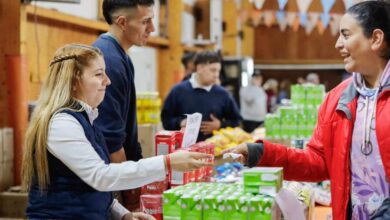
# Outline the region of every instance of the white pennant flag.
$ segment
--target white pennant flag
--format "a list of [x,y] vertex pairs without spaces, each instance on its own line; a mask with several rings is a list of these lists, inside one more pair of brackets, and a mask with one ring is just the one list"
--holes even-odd
[[287,12],[286,15],[286,21],[288,26],[291,27],[292,27],[296,18],[297,14],[294,12]]
[[262,9],[262,8],[264,4],[265,0],[254,0],[254,4],[257,10],[258,8],[258,10]]
[[285,16],[285,12],[283,11],[277,11],[276,14],[276,19],[279,25],[280,30],[283,32],[286,30],[287,26],[287,20]]
[[342,17],[342,15],[337,14],[333,14],[330,22],[330,27],[332,36],[337,36],[337,35],[339,31],[340,22]]
[[297,2],[298,8],[300,13],[302,14],[306,13],[308,9],[312,2],[312,0],[297,0]]
[[274,12],[272,11],[266,10],[268,11],[264,11],[263,15],[263,19],[264,23],[267,27],[271,27],[273,25],[274,21]]
[[305,31],[307,35],[311,34],[311,33],[317,25],[319,17],[320,17],[320,13],[312,12],[310,13],[309,13],[305,28]]

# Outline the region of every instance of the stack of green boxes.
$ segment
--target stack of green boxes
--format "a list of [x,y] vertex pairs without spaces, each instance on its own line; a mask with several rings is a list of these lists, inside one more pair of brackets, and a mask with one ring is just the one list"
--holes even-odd
[[242,184],[205,183],[204,183],[189,183],[189,184],[171,189],[163,193],[163,216],[164,220],[237,220],[262,219],[268,220],[275,219],[279,219],[280,215],[276,208],[274,198],[264,195],[254,195],[250,193],[245,193],[244,188]]
[[277,114],[268,114],[265,121],[266,135],[267,139],[273,140],[282,139],[286,140],[310,138],[314,129],[316,123],[318,110],[319,107],[322,102],[325,95],[325,90],[323,85],[293,85],[291,88],[291,100],[292,106],[284,106],[279,108]]
[[244,192],[254,194],[260,194],[272,196],[274,197],[282,187],[283,183],[283,168],[279,167],[256,167],[254,168],[248,169],[243,172],[244,188]]

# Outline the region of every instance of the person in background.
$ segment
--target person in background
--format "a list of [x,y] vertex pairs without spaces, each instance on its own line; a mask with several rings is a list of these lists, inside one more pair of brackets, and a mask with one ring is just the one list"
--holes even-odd
[[289,99],[290,97],[290,90],[291,84],[290,80],[286,79],[282,80],[279,86],[279,88],[277,100],[277,104],[281,104],[283,99]]
[[184,67],[184,74],[185,74],[183,79],[182,80],[182,81],[187,80],[191,78],[191,75],[195,70],[194,60],[196,53],[192,52],[188,52],[184,54],[181,60],[182,63]]
[[240,89],[240,100],[241,114],[243,118],[242,124],[243,128],[246,132],[251,132],[263,124],[267,111],[267,95],[262,87],[262,78],[260,70],[256,69],[251,77],[251,80],[249,85]]
[[306,83],[306,80],[302,77],[298,77],[297,80],[297,84],[301,84],[302,85]]
[[[95,123],[102,129],[109,150],[111,161],[119,163],[128,160],[137,161],[142,158],[142,150],[138,140],[137,120],[136,111],[136,90],[134,82],[135,73],[133,64],[127,52],[131,46],[142,46],[146,44],[151,32],[155,30],[153,22],[154,12],[153,13],[154,0],[104,0],[102,6],[104,17],[109,26],[108,32],[101,35],[92,45],[97,47],[103,52],[106,65],[107,65],[107,74],[111,81],[112,85],[107,89],[105,98],[99,108],[100,113]],[[122,192],[122,201],[129,210],[136,210],[139,206],[140,189],[135,189]]]
[[390,112],[390,4],[383,1],[363,1],[350,7],[342,18],[340,25],[340,34],[335,45],[339,51],[344,61],[346,71],[352,73],[352,77],[343,81],[339,85],[329,92],[319,110],[318,121],[311,139],[304,150],[291,148],[264,140],[260,140],[253,144],[243,144],[231,151],[244,155],[241,160],[250,166],[279,166],[284,168],[284,177],[289,180],[318,182],[330,178],[331,185],[332,207],[332,216],[334,220],[356,219],[363,220],[369,219],[378,220],[390,219],[390,186],[388,181],[390,177],[390,141],[389,137],[390,123],[388,116]]
[[195,61],[196,70],[189,80],[181,82],[173,87],[165,100],[161,114],[161,119],[165,130],[179,130],[186,125],[186,114],[190,114],[198,112],[202,114],[202,121],[197,141],[202,141],[211,136],[213,131],[222,128],[239,126],[241,118],[237,105],[229,93],[222,87],[216,84],[219,78],[219,74],[221,69],[220,56],[215,51],[204,51],[197,53]]
[[29,219],[96,219],[153,220],[152,216],[142,213],[131,213],[114,199],[110,191],[134,188],[156,181],[162,181],[171,170],[185,171],[194,169],[209,164],[200,160],[210,157],[206,154],[190,152],[179,152],[163,156],[158,156],[134,162],[110,163],[109,153],[106,147],[106,142],[98,126],[94,123],[98,115],[97,106],[102,102],[106,90],[111,83],[106,73],[106,68],[102,53],[98,48],[85,45],[71,44],[59,49],[50,63],[48,73],[26,134],[22,170],[23,188],[29,190],[26,214]]
[[320,83],[320,79],[317,73],[309,73],[306,77],[306,83],[315,85],[319,85]]
[[277,105],[278,84],[278,81],[275,79],[271,78],[272,79],[268,79],[264,84],[263,87],[267,95],[267,111],[268,113],[272,113],[276,111]]

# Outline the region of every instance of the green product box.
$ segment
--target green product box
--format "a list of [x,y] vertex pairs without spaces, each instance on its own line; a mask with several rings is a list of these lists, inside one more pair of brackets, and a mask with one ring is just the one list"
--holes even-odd
[[202,200],[200,195],[186,194],[181,197],[181,219],[190,220],[202,220]]
[[261,195],[257,195],[249,199],[248,212],[248,219],[254,219],[271,220],[272,218],[271,212],[270,212],[268,204],[265,200],[264,202],[265,197]]
[[184,191],[180,188],[175,188],[165,191],[163,194],[163,215],[164,219],[175,218],[179,218],[180,220],[181,212],[181,205],[180,207],[181,197]]
[[283,168],[279,167],[258,167],[252,168],[247,170],[243,172],[244,186],[244,192],[253,193],[254,186],[258,189],[257,193],[262,194],[271,195],[275,195],[279,190],[282,186],[283,176]]
[[203,198],[203,219],[206,220],[225,220],[225,211],[224,196],[222,195],[217,195],[219,196],[213,195],[208,195]]
[[266,117],[265,122],[266,134],[266,138],[269,139],[276,139],[280,138],[280,118],[278,115],[272,114],[267,114]]
[[248,210],[247,197],[243,196],[231,196],[225,199],[226,211],[226,216],[225,220],[247,220],[248,216]]

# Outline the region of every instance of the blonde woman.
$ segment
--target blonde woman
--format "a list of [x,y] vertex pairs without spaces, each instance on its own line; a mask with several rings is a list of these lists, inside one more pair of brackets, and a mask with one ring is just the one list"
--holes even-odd
[[109,160],[109,154],[106,148],[104,138],[98,128],[93,123],[98,115],[97,107],[103,100],[106,88],[110,85],[110,81],[105,72],[105,64],[101,51],[96,48],[84,45],[70,44],[59,49],[50,63],[46,81],[43,86],[26,135],[22,172],[23,185],[29,192],[29,202],[26,212],[29,219],[141,219],[155,219],[151,216],[141,213],[131,213],[118,203],[112,196],[111,191],[135,188],[156,181],[163,180],[170,169],[182,171],[196,168],[210,164],[198,160],[210,157],[205,154],[184,152],[144,159],[137,162],[128,161],[121,163],[111,164]]

